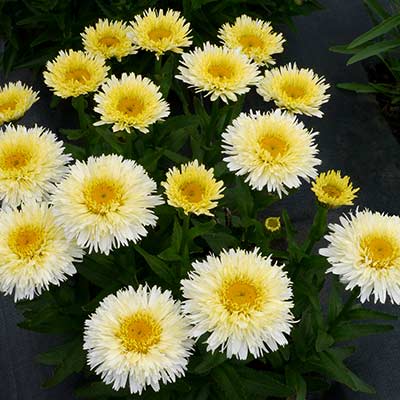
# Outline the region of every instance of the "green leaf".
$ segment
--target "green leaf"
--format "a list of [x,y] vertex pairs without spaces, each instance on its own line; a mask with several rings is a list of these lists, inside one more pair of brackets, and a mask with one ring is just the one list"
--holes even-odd
[[236,367],[237,371],[241,378],[246,390],[249,394],[266,397],[268,396],[279,397],[287,397],[293,394],[293,390],[288,386],[284,383],[283,376],[281,379],[277,379],[278,375],[276,374],[272,375],[271,373],[264,371],[259,371],[251,368],[245,367]]
[[180,252],[183,236],[183,231],[179,221],[177,217],[174,218],[174,222],[173,229],[171,239],[171,245],[172,249],[176,251],[178,253]]
[[336,86],[341,89],[347,90],[354,91],[358,93],[374,93],[379,92],[378,90],[369,84],[358,83],[354,82],[350,82],[348,83],[338,83]]
[[296,400],[306,400],[307,391],[307,387],[306,382],[300,373],[294,369],[289,367],[288,366],[285,370],[286,381],[288,385],[294,389],[296,394]]
[[343,307],[342,303],[342,299],[340,293],[340,289],[339,291],[340,286],[338,281],[336,277],[331,281],[331,286],[329,298],[328,303],[328,324],[332,324],[339,315]]
[[367,42],[380,36],[385,34],[399,25],[400,25],[400,15],[395,15],[386,19],[368,31],[354,39],[348,46],[349,49],[357,47]]
[[349,50],[348,45],[336,45],[338,46],[333,46],[329,48],[330,51],[342,54],[354,54],[358,52],[360,50],[358,49],[350,49]]
[[212,370],[211,376],[215,383],[220,389],[228,400],[244,400],[248,398],[244,389],[241,379],[240,375],[238,374],[233,366],[227,364],[223,364]]
[[337,341],[344,341],[356,339],[356,338],[373,334],[382,333],[387,332],[394,329],[394,327],[390,325],[374,324],[355,324],[345,323],[335,326],[330,332],[331,336]]
[[200,120],[199,116],[195,115],[177,115],[179,116],[169,117],[161,126],[163,131],[167,132],[171,132],[191,127],[190,128],[192,129],[200,124]]
[[224,249],[229,248],[235,248],[239,245],[239,241],[236,237],[224,232],[214,232],[207,234],[203,235],[203,237],[214,253],[218,253]]
[[400,47],[400,42],[399,38],[394,40],[388,40],[375,43],[361,50],[354,55],[347,61],[347,66],[370,57],[375,56],[393,49]]
[[214,220],[210,220],[209,222],[196,224],[194,227],[189,230],[188,236],[188,240],[191,241],[197,237],[210,233],[214,228],[216,226],[216,222]]
[[83,276],[89,281],[101,288],[106,288],[110,286],[110,282],[114,281],[116,277],[116,272],[119,266],[113,264],[113,259],[108,257],[104,257],[94,254],[92,254],[85,257],[82,263],[77,263],[76,267],[79,273]]
[[64,358],[61,363],[56,368],[52,377],[46,381],[43,385],[44,388],[52,387],[58,384],[73,373],[77,373],[81,371],[84,367],[86,363],[85,356],[82,346],[82,340],[77,340],[74,347]]
[[185,156],[167,149],[165,147],[163,150],[163,155],[172,161],[177,164],[185,163],[189,161],[189,158]]
[[379,0],[364,0],[364,4],[374,13],[378,16],[382,18],[386,18],[390,15],[383,7],[379,2]]
[[333,345],[335,341],[331,335],[330,335],[326,332],[322,330],[318,330],[317,338],[315,344],[315,348],[318,353],[327,349]]
[[61,134],[66,136],[69,140],[77,140],[83,137],[84,137],[87,132],[85,130],[77,129],[59,129],[59,130]]
[[75,390],[75,394],[78,398],[85,399],[97,399],[103,397],[111,397],[115,398],[126,397],[130,395],[128,390],[121,389],[117,391],[112,388],[112,385],[107,385],[102,382],[93,382],[89,384],[81,387],[80,387]]
[[164,280],[166,282],[171,285],[175,283],[174,275],[172,271],[166,263],[165,263],[159,258],[146,252],[144,249],[137,245],[135,245],[134,248],[146,261],[154,273]]
[[333,350],[328,350],[319,354],[314,359],[310,359],[310,364],[314,367],[316,372],[322,373],[331,379],[335,380],[348,386],[354,391],[358,391],[371,394],[375,393],[374,388],[364,382],[345,366],[342,361]]
[[392,315],[387,313],[374,310],[365,308],[358,308],[350,310],[346,315],[347,319],[358,320],[372,319],[381,320],[396,320],[399,318],[395,315]]
[[215,352],[217,353],[206,352],[200,356],[192,358],[191,363],[190,371],[195,374],[206,374],[210,371],[223,363],[227,360],[225,353]]
[[77,345],[81,345],[81,339],[75,339],[65,343],[61,345],[57,346],[46,352],[39,354],[37,358],[38,362],[45,365],[56,365],[61,364],[66,357],[70,354]]

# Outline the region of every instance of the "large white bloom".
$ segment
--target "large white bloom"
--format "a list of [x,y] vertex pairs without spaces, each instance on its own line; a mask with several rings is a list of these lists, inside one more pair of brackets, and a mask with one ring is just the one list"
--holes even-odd
[[317,133],[308,131],[294,116],[278,109],[267,113],[255,112],[248,114],[242,113],[226,129],[222,136],[224,152],[227,156],[223,159],[228,165],[229,170],[234,172],[238,175],[247,175],[246,180],[253,189],[262,190],[265,186],[269,192],[277,192],[279,196],[287,193],[287,189],[298,188],[301,184],[301,178],[307,181],[317,176],[316,166],[322,163],[316,156],[318,150],[314,140]]
[[193,343],[189,336],[190,328],[187,321],[180,313],[180,304],[174,301],[169,291],[162,292],[160,288],[154,287],[141,286],[135,291],[131,286],[103,299],[96,311],[85,323],[84,347],[88,352],[88,364],[102,379],[106,384],[112,384],[115,390],[129,386],[131,393],[141,393],[147,386],[151,386],[155,391],[159,390],[161,380],[164,384],[171,382],[184,375]]
[[326,256],[331,266],[327,272],[331,272],[339,276],[341,281],[345,284],[348,291],[356,287],[360,287],[360,301],[364,302],[369,299],[370,295],[374,295],[374,301],[385,302],[388,295],[393,303],[400,304],[400,217],[387,215],[367,210],[361,211],[357,210],[355,214],[340,217],[340,224],[329,224],[330,233],[324,237],[329,241],[328,247],[320,249],[320,254]]
[[54,191],[56,185],[63,177],[67,170],[66,164],[71,160],[70,155],[64,154],[64,147],[63,142],[57,140],[56,136],[47,129],[36,126],[30,129],[20,125],[14,126],[8,125],[0,133],[0,200],[6,205],[16,207],[25,202],[33,200],[39,201],[48,199],[50,193]]
[[274,264],[270,257],[266,258],[259,254],[257,249],[252,252],[231,249],[221,253],[218,257],[211,255],[204,260],[193,263],[193,271],[189,273],[189,279],[181,281],[184,299],[183,310],[193,325],[192,335],[197,338],[208,332],[208,350],[214,351],[219,348],[222,352],[226,350],[228,358],[235,356],[239,359],[246,359],[249,352],[255,357],[260,357],[264,353],[277,350],[278,346],[287,344],[285,334],[289,334],[293,323],[293,317],[290,310],[293,306],[292,297],[291,283],[282,266]]
[[36,295],[49,288],[50,284],[58,285],[76,272],[73,262],[80,262],[84,253],[75,243],[67,239],[62,228],[57,225],[52,210],[48,208],[47,204],[31,202],[22,206],[20,210],[8,208],[0,212],[0,290],[8,294],[14,293],[15,300],[25,299],[31,299]]
[[160,196],[153,194],[156,190],[156,183],[150,178],[142,167],[131,160],[127,160],[117,155],[103,155],[99,157],[91,157],[85,162],[77,161],[75,165],[70,167],[70,172],[57,188],[52,199],[57,220],[64,228],[68,237],[75,238],[80,246],[89,248],[89,253],[93,250],[108,254],[110,250],[121,245],[127,246],[129,240],[135,242],[147,234],[146,225],[155,226],[157,218],[154,214],[153,208],[162,203]]

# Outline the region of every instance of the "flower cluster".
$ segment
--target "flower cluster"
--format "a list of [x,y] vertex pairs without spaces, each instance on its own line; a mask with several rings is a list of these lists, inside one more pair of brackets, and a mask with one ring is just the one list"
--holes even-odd
[[[85,315],[84,344],[89,367],[116,390],[129,387],[131,393],[141,393],[149,386],[158,391],[161,386],[184,376],[197,342],[205,343],[209,352],[219,351],[238,359],[258,358],[287,344],[296,321],[290,264],[299,254],[280,257],[269,248],[274,239],[282,238],[288,221],[271,215],[262,224],[246,215],[233,215],[228,202],[236,195],[240,210],[247,210],[254,190],[275,199],[282,198],[311,180],[320,215],[332,208],[353,204],[358,188],[354,188],[349,178],[336,171],[318,174],[317,132],[306,127],[297,114],[322,117],[321,106],[329,100],[328,83],[309,69],[299,68],[294,64],[268,69],[276,63],[274,56],[283,51],[284,37],[274,31],[270,23],[244,15],[220,28],[219,35],[222,45],[207,43],[186,51],[192,43],[190,24],[177,11],[149,9],[129,22],[101,20],[81,33],[84,50],[63,50],[45,67],[44,82],[60,98],[83,98],[96,114],[95,118],[81,109],[79,118],[89,122],[82,131],[88,136],[101,132],[96,141],[120,139],[112,152],[93,151],[87,158],[74,160],[54,133],[42,127],[27,128],[21,125],[5,125],[0,134],[0,290],[16,299],[30,299],[78,272],[75,266],[94,252],[131,262],[121,248],[134,248],[168,284],[158,282],[157,277],[141,282],[131,270],[128,285],[118,290],[101,292],[90,315]],[[332,266],[327,271],[340,276],[347,289],[360,288],[362,302],[374,294],[375,300],[400,302],[400,217],[358,210],[329,227],[328,246],[319,250]],[[19,82],[6,85],[0,90],[0,124],[20,118],[38,98],[37,94]],[[145,70],[113,75],[111,59],[140,58],[140,51],[153,52],[156,65],[153,80]],[[245,113],[233,107],[254,87],[266,102],[272,101],[278,107],[267,112],[254,110]],[[172,245],[157,256],[148,253],[139,246],[142,239],[160,241],[160,247],[170,239],[162,223],[173,212]],[[170,52],[172,69],[166,90],[162,61]],[[233,238],[220,230],[210,231],[224,219],[233,232],[242,232]],[[177,85],[180,104],[176,105],[167,94],[171,85]],[[240,198],[232,182],[246,185],[247,197]],[[172,273],[165,261],[173,261],[177,270],[174,283],[168,280]],[[204,96],[188,102],[191,93],[182,82]],[[165,132],[161,121],[168,119],[174,127]],[[168,117],[182,109],[191,116]],[[262,240],[245,241],[261,231]],[[306,257],[308,243],[296,251]],[[119,266],[116,261],[114,284],[118,284]],[[162,168],[152,168],[164,154]],[[172,151],[178,141],[183,154]],[[198,139],[197,126],[202,126],[204,135]],[[158,193],[163,188],[164,198]]]

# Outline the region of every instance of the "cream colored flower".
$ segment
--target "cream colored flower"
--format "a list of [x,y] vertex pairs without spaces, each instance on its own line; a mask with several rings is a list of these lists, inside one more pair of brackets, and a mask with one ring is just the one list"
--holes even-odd
[[257,84],[261,79],[257,65],[237,49],[233,50],[226,47],[219,47],[206,42],[202,48],[196,48],[192,52],[182,54],[181,64],[178,68],[179,74],[175,77],[196,88],[196,92],[206,92],[206,95],[210,95],[211,101],[221,98],[225,102],[237,100],[237,96],[246,93],[250,90],[250,86]]
[[228,166],[229,170],[234,172],[238,175],[247,175],[246,180],[253,189],[261,190],[266,187],[269,192],[276,192],[280,197],[290,189],[300,187],[302,178],[307,181],[311,178],[315,178],[317,174],[316,168],[321,162],[316,156],[318,152],[314,139],[317,133],[308,131],[301,122],[297,120],[295,116],[278,109],[267,113],[258,112],[247,114],[241,113],[225,131],[222,135],[223,147],[223,152],[227,155],[224,159]]
[[14,292],[14,300],[30,299],[39,294],[44,290],[48,290],[50,285],[58,285],[77,272],[73,264],[82,260],[83,252],[74,242],[67,239],[62,228],[56,223],[52,210],[45,203],[40,204],[31,202],[22,206],[20,210],[10,208],[0,211],[0,290],[8,295]]
[[100,19],[94,26],[86,27],[84,33],[81,34],[85,50],[89,53],[102,57],[106,59],[114,57],[119,61],[126,56],[137,52],[130,36],[132,35],[132,29],[123,22],[119,21],[110,21],[107,19]]
[[122,388],[129,387],[131,393],[140,393],[150,385],[157,392],[160,388],[160,381],[164,384],[175,382],[176,378],[184,375],[193,343],[189,336],[190,328],[187,321],[180,313],[179,303],[174,301],[169,291],[162,292],[160,288],[156,287],[139,286],[135,291],[131,286],[103,299],[100,305],[85,323],[84,347],[88,352],[88,364],[102,379],[106,384],[112,384],[115,390]]
[[1,87],[0,88],[0,125],[4,123],[19,119],[26,113],[35,102],[39,100],[38,92],[34,92],[31,88],[25,85],[20,81],[14,82],[10,82]]
[[140,238],[147,235],[146,226],[155,226],[157,218],[154,214],[154,207],[162,203],[161,198],[153,193],[156,191],[156,184],[147,174],[144,169],[133,161],[124,159],[120,156],[114,155],[103,155],[99,157],[91,157],[85,162],[77,161],[75,165],[70,167],[70,172],[58,186],[52,199],[55,214],[60,225],[64,227],[68,238],[75,239],[81,247],[89,248],[89,252],[95,250],[109,255],[109,251],[122,245],[127,246],[129,241],[138,242]]
[[101,115],[100,120],[93,125],[113,124],[112,128],[114,132],[124,130],[131,133],[131,127],[145,133],[149,131],[148,127],[158,121],[163,121],[170,113],[168,103],[163,99],[159,87],[147,78],[140,75],[122,73],[121,79],[117,79],[113,74],[102,86],[101,91],[95,94],[94,99],[97,104],[94,110]]
[[293,306],[292,297],[291,283],[282,267],[273,263],[270,257],[266,258],[259,254],[257,249],[252,252],[231,249],[222,253],[218,256],[209,255],[206,260],[193,263],[193,270],[189,274],[189,278],[181,282],[184,297],[183,310],[192,324],[192,335],[197,338],[205,334],[210,334],[206,340],[208,350],[213,352],[218,349],[227,352],[228,358],[234,357],[245,360],[251,354],[257,358],[270,351],[274,351],[288,342],[284,335],[288,335],[294,322],[291,310]]

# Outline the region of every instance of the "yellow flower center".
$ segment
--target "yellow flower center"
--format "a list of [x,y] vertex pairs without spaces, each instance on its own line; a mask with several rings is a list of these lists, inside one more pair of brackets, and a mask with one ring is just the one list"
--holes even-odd
[[0,158],[0,166],[3,171],[17,171],[21,169],[27,165],[32,158],[32,153],[27,148],[21,147],[17,147],[8,152],[4,153]]
[[88,185],[88,187],[84,191],[84,196],[86,203],[87,208],[93,213],[103,215],[112,212],[116,211],[121,206],[123,201],[122,197],[122,190],[121,186],[117,183],[107,179],[102,179]]
[[260,142],[260,146],[265,150],[267,150],[270,154],[272,158],[276,158],[279,155],[283,155],[286,153],[288,145],[287,145],[286,141],[276,137],[267,135],[262,138]]
[[40,255],[40,251],[42,247],[45,240],[45,236],[43,230],[40,226],[30,225],[25,225],[17,228],[11,232],[8,241],[8,245],[12,252],[21,258],[28,258],[30,259],[37,255]]
[[278,217],[270,217],[266,219],[265,224],[266,228],[271,231],[275,231],[279,229],[280,229],[280,218]]
[[144,101],[140,98],[135,96],[130,96],[132,97],[124,97],[118,102],[117,109],[121,112],[131,117],[135,117],[141,113],[142,113],[145,107]]
[[118,45],[120,42],[121,41],[117,38],[113,36],[105,36],[101,38],[100,37],[99,42],[100,44],[105,46],[108,47],[112,47]]
[[203,186],[196,182],[189,182],[181,186],[181,192],[184,197],[188,202],[192,203],[196,203],[200,202],[203,198],[205,191]]
[[17,105],[17,101],[15,100],[7,100],[7,101],[0,103],[0,112],[3,112],[8,110],[15,109],[16,105]]
[[283,85],[282,89],[286,94],[289,97],[293,99],[299,99],[305,96],[307,92],[307,91],[306,87],[301,83],[303,82],[291,82]]
[[368,257],[372,262],[372,267],[379,269],[391,268],[392,261],[396,254],[395,248],[392,243],[388,238],[380,236],[370,236],[363,240],[362,245],[365,252]]
[[167,28],[161,27],[156,27],[149,31],[148,34],[149,39],[153,41],[159,41],[166,38],[169,38],[172,34],[171,30]]
[[162,331],[162,329],[158,322],[150,315],[144,312],[137,312],[137,313],[124,319],[120,325],[119,329],[116,335],[121,341],[124,348],[127,352],[133,352],[145,354],[155,345],[159,343]]
[[225,63],[219,63],[217,64],[211,64],[208,68],[208,73],[213,76],[212,77],[224,80],[230,79],[233,75],[233,71],[232,68],[229,64]]
[[322,188],[325,193],[329,196],[335,198],[339,198],[342,194],[342,190],[336,186],[334,185],[328,184],[322,187]]
[[90,74],[88,70],[84,68],[76,68],[69,70],[66,74],[66,79],[81,82],[79,83],[83,83],[86,81],[90,79]]
[[239,42],[244,49],[261,48],[265,45],[262,39],[256,35],[252,34],[244,34],[246,35],[242,35],[239,39]]
[[221,301],[225,308],[229,313],[239,312],[240,313],[246,313],[258,308],[260,301],[260,293],[259,289],[252,283],[242,279],[237,279],[225,285],[220,295]]

